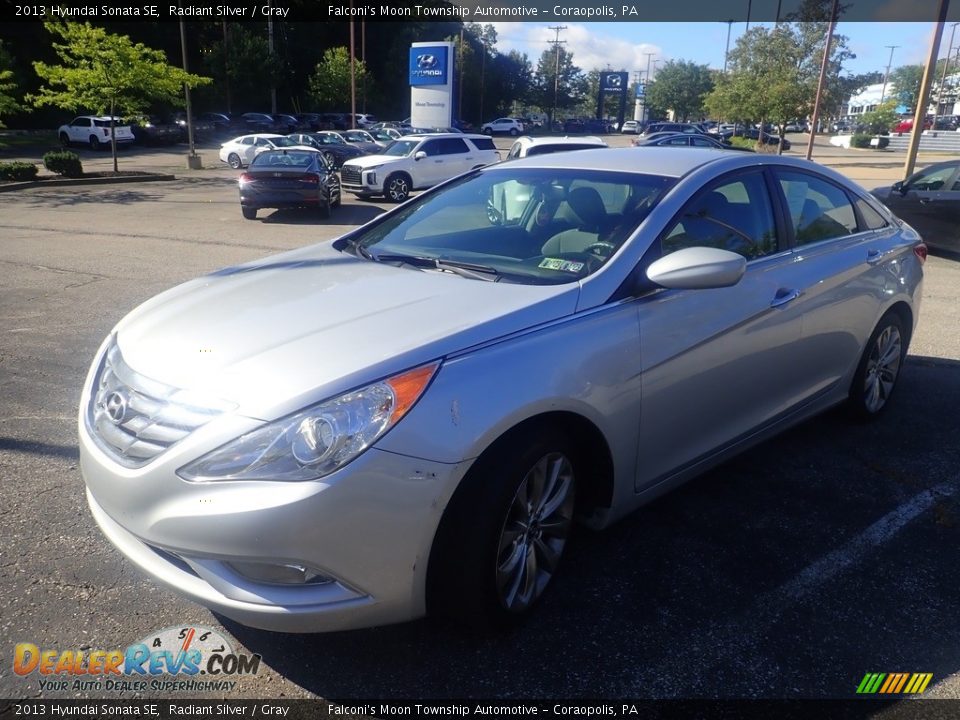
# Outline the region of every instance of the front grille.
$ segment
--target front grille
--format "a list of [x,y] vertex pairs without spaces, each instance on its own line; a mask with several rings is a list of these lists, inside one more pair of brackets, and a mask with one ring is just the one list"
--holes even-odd
[[357,185],[361,185],[362,181],[361,172],[359,168],[345,164],[341,169],[341,180],[344,184]]
[[220,401],[201,400],[179,389],[142,376],[129,368],[124,361],[115,340],[106,352],[94,383],[87,415],[88,426],[97,444],[121,464],[132,468],[141,467],[195,430],[234,406]]

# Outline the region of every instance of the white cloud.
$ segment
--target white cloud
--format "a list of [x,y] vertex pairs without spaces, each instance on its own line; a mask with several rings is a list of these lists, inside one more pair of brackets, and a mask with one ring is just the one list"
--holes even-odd
[[[610,68],[615,70],[624,69],[630,71],[647,69],[647,53],[654,53],[654,59],[663,59],[663,49],[654,43],[634,43],[597,32],[596,28],[603,25],[598,23],[591,26],[571,23],[560,34],[560,40],[565,41],[563,47],[572,53],[575,64],[585,71]],[[493,23],[498,34],[497,48],[501,53],[514,49],[527,54],[534,66],[544,50],[552,47],[550,41],[556,40],[557,34],[545,24],[522,22],[499,22]]]

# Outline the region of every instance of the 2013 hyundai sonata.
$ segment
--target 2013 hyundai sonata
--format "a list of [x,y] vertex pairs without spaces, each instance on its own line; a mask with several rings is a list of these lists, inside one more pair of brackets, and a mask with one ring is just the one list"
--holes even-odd
[[124,318],[104,342],[90,369],[80,407],[81,458],[90,508],[101,529],[126,556],[153,578],[242,623],[275,630],[320,631],[392,623],[434,612],[501,623],[522,616],[539,600],[557,571],[575,519],[601,528],[689,477],[829,406],[844,403],[863,418],[879,415],[890,401],[918,315],[925,248],[917,234],[864,191],[830,170],[799,160],[714,151],[648,148],[546,155],[482,169],[452,180],[334,241],[212,273],[157,296]]

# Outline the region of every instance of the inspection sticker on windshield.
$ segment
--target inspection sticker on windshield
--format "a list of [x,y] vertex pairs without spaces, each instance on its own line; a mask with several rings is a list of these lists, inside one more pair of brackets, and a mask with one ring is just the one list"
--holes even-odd
[[585,264],[582,262],[574,262],[556,258],[544,258],[539,264],[539,268],[549,269],[575,273],[579,272],[583,269]]

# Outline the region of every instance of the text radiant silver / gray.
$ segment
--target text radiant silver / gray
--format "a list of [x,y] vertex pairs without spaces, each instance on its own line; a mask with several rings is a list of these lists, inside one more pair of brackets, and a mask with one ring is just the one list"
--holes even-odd
[[843,401],[860,417],[875,417],[886,408],[917,320],[925,248],[914,231],[841,176],[808,162],[710,150],[641,148],[546,155],[470,172],[396,208],[339,240],[223,270],[173,289],[147,302],[121,321],[100,349],[87,378],[80,407],[81,460],[92,514],[111,541],[146,573],[205,605],[249,625],[284,631],[321,631],[392,623],[435,612],[499,625],[523,616],[541,596],[559,565],[574,518],[600,528],[689,477],[814,413]]

